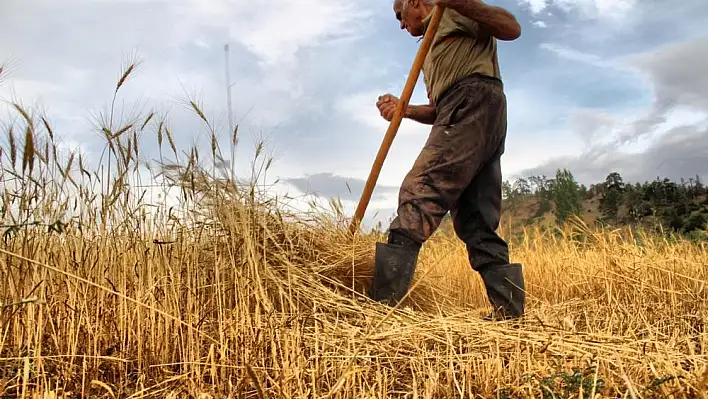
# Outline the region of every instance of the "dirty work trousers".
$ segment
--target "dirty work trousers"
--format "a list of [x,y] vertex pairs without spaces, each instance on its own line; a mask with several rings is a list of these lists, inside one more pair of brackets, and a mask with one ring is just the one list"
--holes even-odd
[[480,271],[492,267],[509,264],[508,244],[495,232],[500,223],[502,182],[500,158],[503,153],[507,127],[506,99],[501,82],[495,79],[476,75],[461,80],[443,94],[436,105],[437,116],[426,143],[400,188],[397,215],[389,229],[389,243],[418,246],[425,242],[439,226],[446,213],[450,211],[456,235],[466,244],[473,270]]

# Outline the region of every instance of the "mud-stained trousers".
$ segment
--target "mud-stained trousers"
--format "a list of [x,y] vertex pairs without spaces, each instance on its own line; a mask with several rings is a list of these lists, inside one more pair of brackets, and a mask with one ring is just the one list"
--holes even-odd
[[495,79],[475,75],[461,80],[442,95],[436,106],[437,116],[426,143],[400,188],[397,216],[390,226],[388,243],[377,243],[375,276],[369,294],[375,300],[395,304],[407,293],[414,272],[420,247],[436,231],[445,215],[450,211],[456,235],[466,244],[471,265],[483,278],[490,302],[494,308],[493,317],[520,317],[524,312],[525,299],[523,275],[520,264],[510,264],[507,244],[496,232],[500,222],[502,178],[500,160],[504,150],[507,128],[507,116],[506,99],[501,82]]

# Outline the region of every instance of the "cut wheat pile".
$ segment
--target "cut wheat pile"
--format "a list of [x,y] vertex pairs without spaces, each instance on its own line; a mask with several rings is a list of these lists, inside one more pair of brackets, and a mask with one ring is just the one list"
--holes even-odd
[[[153,211],[129,189],[131,171],[139,166],[140,142],[150,133],[179,160],[169,126],[152,112],[122,126],[109,121],[104,128],[111,179],[96,180],[106,171],[88,171],[80,155],[59,156],[50,123],[15,105],[20,120],[8,126],[1,154],[3,190],[2,207],[3,245],[0,258],[0,397],[54,398],[73,397],[153,398],[286,397],[340,398],[555,397],[708,397],[708,336],[704,330],[708,313],[708,251],[698,244],[626,231],[595,231],[580,225],[568,226],[559,235],[528,230],[524,240],[511,244],[512,259],[524,263],[528,294],[528,315],[520,325],[480,321],[488,309],[481,281],[470,269],[462,242],[441,233],[425,245],[409,300],[397,310],[369,302],[362,293],[370,278],[376,234],[347,235],[347,220],[337,212],[314,212],[308,216],[292,214],[284,204],[260,195],[255,184],[239,184],[200,164],[198,151],[190,151],[182,164],[164,165],[161,171],[184,196],[180,215]],[[190,103],[197,116],[211,126],[196,103]],[[218,160],[218,146],[214,138],[211,157]]]

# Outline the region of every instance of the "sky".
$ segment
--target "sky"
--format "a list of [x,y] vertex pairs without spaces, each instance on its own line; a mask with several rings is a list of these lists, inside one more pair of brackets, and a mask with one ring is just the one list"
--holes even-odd
[[[374,105],[379,94],[400,95],[420,42],[400,29],[392,11],[392,0],[117,0],[1,0],[0,5],[0,63],[5,62],[7,76],[0,83],[0,99],[21,101],[24,105],[44,111],[67,148],[78,148],[96,162],[105,144],[96,130],[96,116],[109,107],[120,71],[129,60],[141,61],[118,97],[119,116],[127,118],[136,110],[166,111],[179,148],[186,150],[194,143],[209,150],[208,131],[183,101],[196,98],[218,131],[221,145],[229,149],[224,44],[229,44],[229,70],[234,120],[239,124],[239,144],[235,155],[240,175],[249,175],[257,143],[263,141],[273,163],[264,180],[278,179],[278,194],[341,199],[346,213],[352,216],[388,125]],[[629,182],[708,175],[708,51],[708,3],[703,0],[499,0],[487,2],[508,9],[522,25],[522,36],[514,42],[499,42],[499,55],[508,103],[509,130],[502,165],[505,181],[540,174],[553,176],[558,168],[568,168],[582,184],[597,183],[616,170]],[[395,212],[399,184],[414,161],[429,132],[429,127],[406,120],[401,126],[385,162],[365,218],[366,224],[389,219]],[[158,158],[157,141],[144,139],[142,155]],[[410,103],[428,103],[421,78]],[[10,111],[0,107],[0,121],[15,117]]]

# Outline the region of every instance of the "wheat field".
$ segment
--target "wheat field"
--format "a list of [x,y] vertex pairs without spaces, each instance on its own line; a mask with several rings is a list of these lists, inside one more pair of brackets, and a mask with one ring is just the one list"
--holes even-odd
[[[292,212],[285,201],[266,195],[252,179],[234,179],[217,167],[220,149],[213,126],[196,101],[189,108],[212,132],[211,154],[177,150],[169,124],[152,111],[121,124],[107,113],[103,130],[107,157],[101,167],[90,170],[80,153],[60,153],[50,122],[14,102],[9,106],[19,118],[6,124],[0,155],[2,190],[0,266],[0,397],[39,398],[458,398],[708,398],[708,336],[704,328],[708,317],[708,253],[706,245],[635,230],[599,230],[576,221],[552,232],[529,228],[517,239],[503,225],[500,233],[511,238],[511,259],[524,264],[527,284],[527,317],[519,323],[491,323],[480,320],[489,311],[481,279],[471,270],[461,241],[441,231],[424,246],[409,298],[396,309],[372,303],[362,294],[371,277],[375,242],[384,236],[373,231],[349,236],[347,218],[335,202],[305,214]],[[134,187],[136,171],[147,167],[139,152],[146,139],[158,142],[161,162],[147,169],[180,195],[179,211],[149,203]],[[271,163],[258,148],[253,171],[263,170]],[[136,66],[128,65],[115,88],[117,94]],[[172,153],[173,163],[164,162],[162,150]]]

